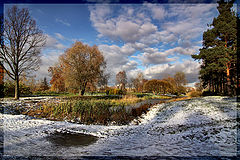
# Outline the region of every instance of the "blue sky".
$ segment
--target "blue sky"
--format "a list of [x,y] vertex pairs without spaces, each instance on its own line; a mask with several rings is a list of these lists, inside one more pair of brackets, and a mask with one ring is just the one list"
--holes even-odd
[[[217,4],[155,4],[145,3],[143,4],[71,4],[67,5],[55,4],[18,4],[19,7],[28,8],[32,16],[36,21],[40,29],[46,34],[47,38],[46,46],[42,51],[42,63],[40,68],[36,74],[38,78],[48,77],[48,67],[54,65],[57,61],[59,56],[76,41],[81,41],[87,44],[92,45],[96,44],[102,52],[107,63],[107,70],[111,75],[110,84],[114,84],[116,73],[122,70],[125,70],[129,79],[137,75],[141,71],[147,79],[151,79],[155,78],[160,79],[169,75],[171,76],[180,71],[184,72],[190,85],[197,81],[200,64],[192,59],[190,54],[197,54],[201,48],[203,31],[207,31],[207,24],[211,23],[214,17],[218,15],[217,8]],[[8,4],[4,6],[5,10],[13,5]]]

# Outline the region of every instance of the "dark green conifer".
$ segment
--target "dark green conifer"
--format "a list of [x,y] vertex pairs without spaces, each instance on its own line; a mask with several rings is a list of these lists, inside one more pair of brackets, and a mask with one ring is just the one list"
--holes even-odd
[[203,46],[200,50],[200,54],[191,56],[196,60],[201,60],[202,62],[200,73],[200,78],[202,81],[205,88],[207,87],[211,92],[222,93],[229,95],[236,94],[237,82],[237,70],[236,66],[237,62],[237,18],[236,14],[232,9],[234,1],[232,0],[226,2],[223,0],[221,0],[217,3],[219,4],[217,8],[219,12],[218,17],[213,19],[212,25],[209,25],[209,29],[203,33]]

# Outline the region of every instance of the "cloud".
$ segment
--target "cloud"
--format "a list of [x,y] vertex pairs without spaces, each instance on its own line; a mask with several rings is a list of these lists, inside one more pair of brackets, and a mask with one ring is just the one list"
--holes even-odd
[[59,33],[55,33],[55,35],[58,39],[63,40],[65,39],[65,37]]
[[167,13],[164,8],[163,6],[149,3],[147,3],[143,4],[150,9],[152,14],[152,17],[155,19],[159,20],[163,20],[167,14]]
[[[187,48],[177,47],[167,50],[160,52],[158,48],[144,48],[143,51],[144,51],[143,53],[136,56],[132,56],[134,57],[140,60],[141,60],[142,64],[146,66],[150,65],[163,64],[172,62],[177,60],[179,55],[181,54],[184,55],[191,55],[197,53],[200,47],[196,46],[192,47],[194,48]],[[169,56],[175,56],[170,58],[169,57]]]
[[143,72],[147,79],[161,79],[165,77],[166,75],[175,76],[173,75],[177,72],[184,72],[186,76],[188,83],[192,83],[198,81],[199,72],[200,68],[200,64],[199,63],[192,60],[186,60],[181,63],[180,62],[172,64],[163,64],[152,66],[148,68]]
[[124,70],[128,73],[127,74],[132,70],[138,69],[137,68],[138,64],[137,62],[133,60],[129,60],[128,57],[134,53],[135,49],[133,48],[128,44],[125,45],[121,47],[114,45],[99,45],[98,47],[101,52],[102,52],[104,57],[107,64],[107,72],[111,74],[110,80],[109,81],[111,85],[115,84],[115,77],[118,72]]
[[67,47],[60,43],[54,38],[51,36],[47,34],[46,35],[46,40],[45,49],[52,49],[63,50],[67,48]]
[[200,47],[198,46],[194,46],[190,48],[187,48],[177,47],[167,50],[168,51],[164,51],[169,55],[175,55],[179,54],[186,55],[190,55],[194,54],[198,52]]
[[42,56],[41,57],[41,62],[40,69],[36,72],[36,76],[38,76],[35,78],[39,79],[44,77],[48,77],[48,79],[51,79],[50,75],[49,77],[48,69],[49,67],[54,65],[58,62],[59,56],[63,54],[63,52],[59,51],[55,51],[57,52],[50,52],[46,53]]
[[170,55],[166,52],[159,52],[157,48],[145,48],[144,50],[145,52],[140,55],[136,56],[135,57],[142,61],[143,65],[147,66],[151,64],[163,64],[171,62],[176,60],[176,58],[168,58],[168,55]]
[[136,70],[138,65],[139,64],[135,61],[131,60],[132,61],[128,61],[125,65],[123,65],[122,69],[126,71]]
[[217,15],[217,10],[216,8],[217,4],[189,4],[179,5],[175,4],[177,5],[169,5],[169,9],[167,15],[170,20],[175,19],[174,21],[168,21],[164,23],[163,22],[162,29],[168,34],[173,34],[179,39],[181,39],[181,43],[179,43],[179,46],[183,47],[187,46],[190,47],[189,41],[193,42],[194,39],[198,37],[202,37],[202,35],[203,31],[207,29],[207,24],[211,24],[213,17]]
[[72,25],[64,20],[57,18],[56,17],[56,22],[57,22],[69,27],[70,26]]
[[[129,42],[133,43],[144,37],[157,31],[157,26],[151,23],[145,18],[140,18],[132,16],[129,17],[129,13],[131,16],[135,10],[131,8],[124,9],[127,11],[122,14],[116,16],[112,16],[112,12],[110,7],[105,5],[98,5],[93,7],[89,7],[90,11],[90,19],[92,23],[95,28],[99,33],[99,37],[105,36],[113,40],[120,40],[126,42],[124,43],[129,43]],[[130,17],[134,17],[135,18],[130,18]]]
[[[106,37],[114,41],[120,41],[124,43],[141,43],[145,45],[145,47],[149,47],[152,45],[156,45],[161,43],[165,45],[167,44],[176,45],[181,46],[179,47],[189,48],[195,44],[189,42],[194,42],[195,38],[202,36],[202,32],[206,29],[207,23],[211,23],[212,18],[215,14],[214,9],[216,12],[216,4],[186,4],[182,5],[176,4],[167,4],[163,5],[146,3],[142,5],[137,5],[134,7],[127,6],[123,6],[117,9],[113,6],[107,5],[98,5],[89,7],[90,13],[90,19],[94,28],[99,32],[98,37]],[[153,23],[154,19],[159,21],[159,23]]]
[[[109,72],[111,72],[113,77],[112,80],[113,81],[116,73],[121,70],[127,70],[127,74],[131,76],[135,75],[144,68],[147,68],[142,72],[149,78],[160,78],[167,74],[174,74],[178,71],[184,71],[189,82],[195,82],[198,78],[199,64],[192,61],[190,55],[198,53],[199,51],[203,31],[207,29],[207,24],[212,22],[213,17],[217,15],[216,4],[169,4],[159,5],[146,3],[142,5],[128,6],[122,5],[124,6],[97,5],[89,7],[90,14],[90,18],[92,25],[98,33],[98,37],[112,43],[112,45],[100,45],[99,48],[102,51],[107,62]],[[122,46],[113,44],[113,42],[116,42]],[[189,59],[183,61],[183,57]],[[142,69],[137,68],[141,66]]]

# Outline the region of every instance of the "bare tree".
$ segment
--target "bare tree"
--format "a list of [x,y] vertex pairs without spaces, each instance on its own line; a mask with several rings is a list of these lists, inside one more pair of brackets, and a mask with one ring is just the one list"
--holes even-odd
[[28,73],[28,72],[37,70],[39,68],[40,60],[40,51],[43,46],[45,42],[46,37],[43,35],[42,31],[37,28],[35,20],[32,19],[29,13],[29,10],[24,8],[20,9],[15,6],[11,7],[13,8],[8,9],[3,23],[4,25],[3,29],[0,36],[4,39],[1,40],[0,56],[0,60],[4,63],[3,67],[9,77],[15,81],[15,99],[19,99],[19,78],[23,72]]
[[176,72],[174,76],[174,79],[176,83],[177,87],[178,87],[186,85],[187,81],[184,73],[182,72]]
[[143,90],[144,80],[144,76],[142,72],[140,72],[136,75],[138,76],[134,79],[133,79],[132,83],[133,81],[133,85],[137,93],[138,92],[142,92]]
[[116,74],[116,84],[119,84],[120,85],[120,89],[122,90],[126,88],[125,87],[127,83],[127,76],[125,71],[120,71],[120,72]]
[[176,72],[174,76],[175,83],[176,85],[176,89],[177,93],[175,94],[182,94],[186,92],[186,88],[183,86],[186,85],[187,81],[185,74],[182,72]]
[[102,88],[106,88],[107,87],[110,76],[110,74],[108,73],[102,73],[99,78],[98,81],[98,85],[102,90]]

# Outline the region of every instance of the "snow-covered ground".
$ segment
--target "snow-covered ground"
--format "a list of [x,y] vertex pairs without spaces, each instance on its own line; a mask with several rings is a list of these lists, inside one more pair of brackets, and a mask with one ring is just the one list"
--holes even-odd
[[[75,124],[67,122],[60,122],[35,119],[22,115],[0,114],[4,133],[4,155],[23,156],[80,156],[84,155],[89,156],[119,156],[208,156],[236,156],[237,152],[237,104],[236,99],[224,97],[206,97],[189,100],[174,102],[153,106],[149,112],[138,119],[133,121],[130,125],[120,126],[85,125]],[[67,147],[54,145],[46,138],[49,134],[57,131],[64,132],[85,133],[99,137],[97,142],[87,146],[77,146]]]

